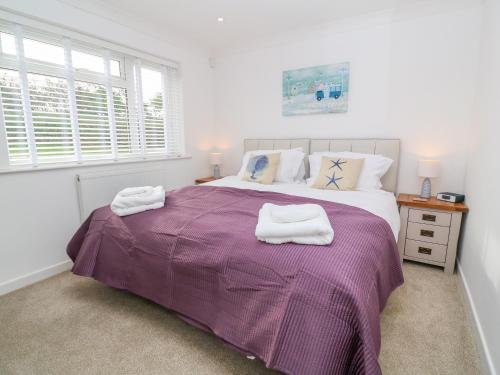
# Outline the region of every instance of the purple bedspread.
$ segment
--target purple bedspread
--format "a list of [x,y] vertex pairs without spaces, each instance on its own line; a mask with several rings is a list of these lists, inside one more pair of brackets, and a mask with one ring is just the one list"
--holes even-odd
[[[108,206],[95,210],[75,234],[66,250],[74,262],[73,273],[92,277],[111,286],[128,290],[177,312],[211,331],[227,342],[262,359],[268,367],[290,374],[381,374],[378,358],[381,342],[379,315],[390,293],[404,281],[395,239],[388,223],[381,218],[364,210],[346,205],[276,193],[221,187],[198,186],[182,188],[167,195],[164,208],[124,217],[116,216]],[[272,245],[257,241],[254,234],[260,207],[267,202],[282,204],[319,203],[326,211],[336,232],[331,246],[318,246],[291,244]]]

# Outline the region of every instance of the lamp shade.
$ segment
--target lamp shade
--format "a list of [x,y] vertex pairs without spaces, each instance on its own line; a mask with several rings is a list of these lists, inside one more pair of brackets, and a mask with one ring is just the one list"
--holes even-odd
[[214,152],[209,154],[209,161],[210,165],[221,165],[222,163],[223,154],[218,152]]
[[439,177],[440,173],[440,162],[437,160],[419,160],[418,165],[418,176],[432,178]]

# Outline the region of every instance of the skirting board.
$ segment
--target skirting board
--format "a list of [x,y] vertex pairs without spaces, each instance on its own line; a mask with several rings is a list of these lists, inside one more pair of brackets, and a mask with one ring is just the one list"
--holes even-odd
[[460,262],[457,260],[457,266],[460,282],[462,288],[463,296],[469,308],[468,315],[472,318],[474,333],[483,364],[483,367],[487,374],[492,375],[497,375],[487,343],[485,339],[483,327],[480,322],[476,307],[473,300],[468,284],[467,280],[462,270]]
[[72,261],[68,260],[56,264],[33,272],[4,282],[0,283],[0,296],[29,285],[50,277],[62,272],[69,270],[72,266]]

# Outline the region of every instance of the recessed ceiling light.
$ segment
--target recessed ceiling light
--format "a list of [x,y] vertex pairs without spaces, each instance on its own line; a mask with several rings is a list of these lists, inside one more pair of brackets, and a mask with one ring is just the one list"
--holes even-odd
[[218,18],[217,16],[217,21],[220,23],[224,22],[224,18],[220,16]]

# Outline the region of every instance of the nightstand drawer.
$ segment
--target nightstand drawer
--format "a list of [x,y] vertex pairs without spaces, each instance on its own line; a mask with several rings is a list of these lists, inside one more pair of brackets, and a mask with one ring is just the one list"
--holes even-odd
[[428,224],[442,226],[450,226],[451,220],[451,214],[443,212],[430,211],[415,209],[409,209],[409,221],[417,223]]
[[447,245],[448,241],[449,233],[449,228],[445,227],[416,223],[412,222],[408,222],[407,231],[406,237],[410,239],[428,242],[439,244]]
[[435,244],[407,239],[405,246],[405,255],[412,257],[438,262],[445,262],[446,256],[447,246]]

